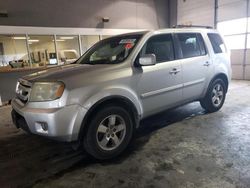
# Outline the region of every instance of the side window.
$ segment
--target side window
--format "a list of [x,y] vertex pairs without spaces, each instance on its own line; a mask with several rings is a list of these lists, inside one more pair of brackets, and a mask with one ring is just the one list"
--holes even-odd
[[201,53],[201,55],[206,55],[207,53],[205,45],[205,43],[201,34],[199,32],[197,35],[199,42]]
[[213,48],[214,52],[214,53],[218,54],[216,53],[222,53],[226,52],[225,44],[224,44],[222,39],[219,34],[213,33],[208,33],[208,36]]
[[142,56],[146,54],[155,54],[156,58],[156,62],[159,63],[173,60],[175,59],[174,54],[174,49],[173,42],[171,34],[163,34],[161,35],[157,35],[150,38],[145,44],[142,49],[140,53],[140,56]]
[[199,39],[197,34],[195,33],[180,33],[182,34],[177,34],[177,39],[178,37],[179,42],[182,52],[183,58],[188,58],[198,56],[205,55],[204,52],[206,53],[205,51],[204,42],[203,45],[203,50],[201,50],[200,45]]

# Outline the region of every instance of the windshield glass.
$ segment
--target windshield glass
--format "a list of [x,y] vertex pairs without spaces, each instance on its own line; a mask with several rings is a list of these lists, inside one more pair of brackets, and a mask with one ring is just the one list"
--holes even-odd
[[126,59],[129,55],[142,36],[144,34],[127,34],[129,35],[125,35],[113,37],[103,40],[97,43],[92,47],[80,58],[78,60],[76,63],[83,64],[115,64],[120,63]]

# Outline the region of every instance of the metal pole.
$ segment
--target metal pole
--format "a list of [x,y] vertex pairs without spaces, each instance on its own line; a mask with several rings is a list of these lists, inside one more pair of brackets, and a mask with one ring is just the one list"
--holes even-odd
[[218,0],[215,0],[214,11],[214,28],[217,29],[218,15]]
[[26,40],[26,46],[28,54],[29,62],[30,68],[32,65],[30,52],[29,43],[28,38],[29,40],[28,34],[25,34]]
[[245,47],[244,51],[243,64],[243,78],[245,81],[246,77],[246,67],[247,61],[246,63],[247,59],[247,48],[248,32],[248,18],[249,20],[248,16],[249,12],[248,8],[249,6],[249,0],[247,0],[246,13],[246,23],[245,38]]
[[58,55],[57,44],[56,40],[57,36],[55,34],[53,35],[54,39],[55,51],[56,55],[57,63],[58,66],[59,63],[59,59]]
[[171,11],[170,4],[170,0],[168,0],[167,4],[168,8],[167,6],[168,14],[168,28],[169,28],[173,27],[171,25]]
[[81,35],[79,33],[78,37],[79,47],[80,53],[78,53],[82,56],[83,55],[82,48]]

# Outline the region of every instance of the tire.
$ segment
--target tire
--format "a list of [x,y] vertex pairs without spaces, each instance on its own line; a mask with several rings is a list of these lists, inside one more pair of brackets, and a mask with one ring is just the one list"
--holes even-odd
[[131,116],[124,108],[117,106],[109,106],[98,111],[94,117],[90,122],[86,133],[83,139],[83,144],[86,152],[95,158],[101,160],[110,159],[115,157],[122,153],[126,148],[130,142],[132,138],[134,130],[133,122]]
[[224,103],[226,95],[227,88],[225,83],[222,79],[218,78],[211,82],[211,83],[207,91],[206,95],[200,102],[201,105],[206,111],[210,113],[215,112],[219,110],[220,110]]

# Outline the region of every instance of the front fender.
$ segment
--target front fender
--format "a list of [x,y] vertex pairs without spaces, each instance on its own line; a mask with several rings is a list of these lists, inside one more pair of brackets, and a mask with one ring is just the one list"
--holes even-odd
[[113,86],[115,87],[110,87],[104,88],[98,92],[91,96],[86,100],[85,101],[83,105],[84,108],[89,109],[94,106],[94,105],[100,101],[105,98],[109,98],[113,96],[120,97],[127,99],[132,103],[133,103],[137,111],[139,116],[140,116],[143,114],[143,110],[141,102],[137,95],[132,89],[125,87],[117,86]]

